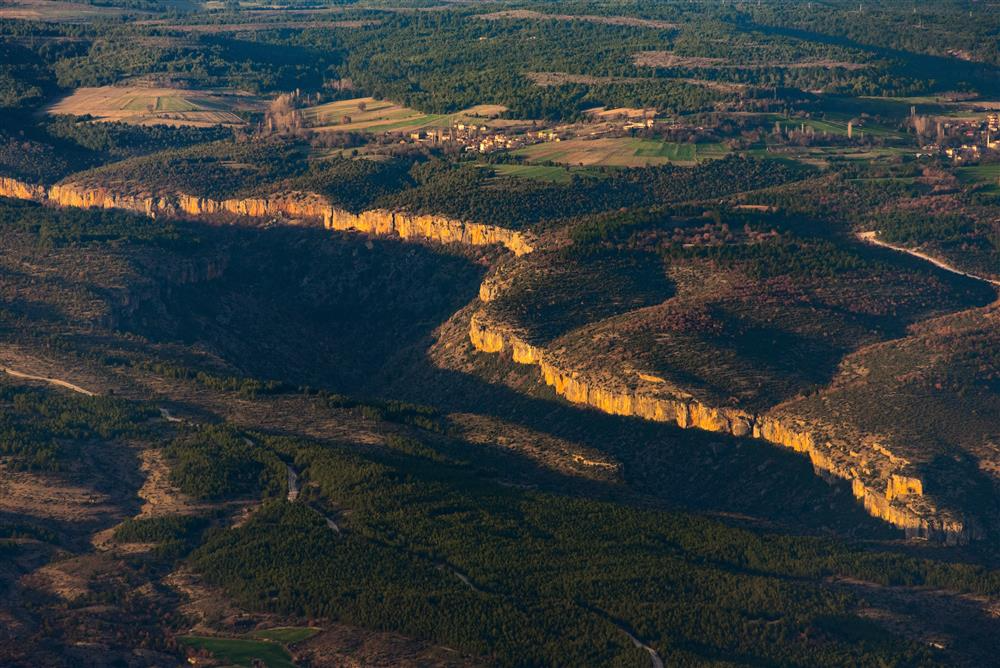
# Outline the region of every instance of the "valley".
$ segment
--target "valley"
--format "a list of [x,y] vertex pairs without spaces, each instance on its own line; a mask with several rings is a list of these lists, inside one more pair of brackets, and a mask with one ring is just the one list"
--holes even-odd
[[685,3],[427,3],[103,0],[101,5],[33,0],[0,11],[0,665],[20,666],[722,666],[983,666],[992,662],[1000,608],[1000,234],[994,168],[1000,155],[993,14],[952,1],[930,7],[773,2],[714,6]]

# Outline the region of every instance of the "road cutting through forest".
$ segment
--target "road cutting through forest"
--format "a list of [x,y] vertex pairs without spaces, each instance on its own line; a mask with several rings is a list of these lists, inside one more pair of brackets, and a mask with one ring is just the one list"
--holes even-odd
[[877,231],[859,232],[856,236],[865,242],[913,256],[928,262],[942,270],[968,278],[986,283],[996,287],[1000,287],[1000,280],[992,279],[963,271],[948,263],[918,250],[892,244],[877,238]]

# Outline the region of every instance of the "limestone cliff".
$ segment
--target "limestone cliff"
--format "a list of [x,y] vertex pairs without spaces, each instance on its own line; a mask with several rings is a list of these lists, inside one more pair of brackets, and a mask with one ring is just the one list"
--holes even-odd
[[516,363],[538,366],[543,381],[569,401],[590,406],[609,414],[634,417],[661,422],[673,422],[683,428],[694,428],[756,438],[806,454],[818,473],[851,482],[853,494],[870,514],[906,531],[908,536],[932,538],[952,543],[963,542],[976,536],[974,530],[948,511],[934,507],[932,500],[924,495],[922,481],[907,470],[908,462],[895,457],[883,446],[872,444],[861,454],[846,443],[840,442],[828,427],[778,413],[753,414],[738,408],[708,406],[681,390],[648,379],[645,386],[630,387],[623,382],[599,382],[580,373],[563,367],[553,354],[527,342],[509,327],[491,321],[481,310],[471,318],[469,335],[473,347],[482,352],[495,353],[507,351]]
[[[853,492],[869,513],[906,530],[906,534],[959,542],[975,537],[975,530],[946,510],[935,507],[931,498],[925,495],[923,481],[908,468],[908,463],[877,443],[864,443],[864,448],[837,440],[828,426],[810,423],[775,411],[757,415],[738,408],[709,406],[657,377],[638,373],[639,386],[631,386],[622,379],[598,382],[568,368],[547,351],[531,344],[509,328],[489,321],[481,311],[471,319],[470,338],[475,349],[494,354],[508,349],[515,362],[537,366],[544,381],[570,402],[588,405],[610,414],[635,417],[740,436],[751,436],[807,454],[818,473],[850,481]],[[528,234],[500,227],[460,221],[441,216],[415,214],[379,209],[353,213],[335,208],[319,195],[295,192],[279,196],[218,200],[181,194],[163,196],[114,193],[105,188],[69,183],[48,188],[0,177],[0,196],[46,202],[63,206],[125,209],[151,216],[234,216],[321,221],[326,229],[358,231],[374,235],[483,246],[498,244],[520,256],[534,251],[535,240]],[[481,301],[491,302],[509,286],[509,276],[501,267],[480,286]]]
[[517,255],[529,254],[533,249],[532,242],[526,234],[505,228],[489,225],[465,222],[441,216],[431,215],[420,215],[379,209],[369,210],[356,214],[331,207],[324,221],[326,228],[340,230],[356,230],[379,236],[396,235],[404,239],[423,238],[445,243],[457,242],[468,245],[481,246],[498,244],[504,246]]
[[45,188],[42,186],[28,184],[13,178],[0,177],[0,196],[18,199],[41,201],[45,199]]
[[254,218],[280,218],[293,221],[304,220],[321,221],[327,229],[358,231],[374,235],[394,235],[404,239],[423,239],[444,243],[458,243],[476,246],[501,245],[518,255],[532,252],[534,243],[528,234],[496,226],[462,221],[442,216],[413,214],[382,209],[367,210],[357,214],[333,207],[326,199],[316,194],[295,192],[268,197],[234,198],[222,200],[198,197],[181,193],[168,195],[117,193],[105,187],[68,183],[47,188],[7,178],[0,178],[0,196],[31,200],[69,207],[119,209],[131,211],[154,217],[160,215],[176,217],[234,216]]

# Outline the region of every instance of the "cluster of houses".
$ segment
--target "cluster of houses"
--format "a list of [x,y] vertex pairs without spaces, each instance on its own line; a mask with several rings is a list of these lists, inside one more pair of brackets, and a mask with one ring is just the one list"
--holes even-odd
[[526,145],[548,141],[560,141],[561,137],[556,131],[548,129],[516,134],[494,130],[485,125],[472,124],[459,122],[445,128],[431,128],[410,132],[407,137],[414,142],[443,143],[447,142],[459,144],[468,152],[490,153],[495,151],[515,149]]
[[923,146],[918,156],[943,155],[956,163],[965,163],[976,162],[989,152],[1000,152],[1000,113],[991,112],[982,120],[969,120],[939,121],[937,125],[938,142]]

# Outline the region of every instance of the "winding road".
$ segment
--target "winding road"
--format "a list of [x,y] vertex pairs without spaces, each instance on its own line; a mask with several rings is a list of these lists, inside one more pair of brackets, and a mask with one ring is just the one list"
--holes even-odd
[[[291,465],[285,464],[287,475],[287,501],[291,502],[295,502],[299,495],[300,490],[298,480],[298,475]],[[252,447],[256,446],[256,443],[248,437],[244,436],[243,441],[248,445]],[[327,518],[328,523],[331,522]]]
[[864,242],[908,254],[928,262],[941,269],[957,275],[987,283],[995,287],[1000,287],[1000,280],[992,279],[963,271],[952,265],[944,261],[931,256],[921,251],[892,244],[878,239],[876,231],[858,232],[857,237]]
[[655,650],[638,639],[630,632],[621,626],[617,626],[629,639],[633,643],[635,647],[646,650],[649,654],[652,668],[664,668],[664,663]]
[[1,366],[0,371],[1,371],[13,377],[22,379],[38,381],[65,388],[77,393],[92,397],[97,396],[96,393],[62,379],[40,376],[24,372],[18,371],[9,367]]

